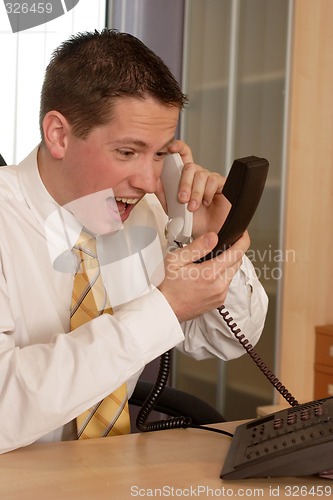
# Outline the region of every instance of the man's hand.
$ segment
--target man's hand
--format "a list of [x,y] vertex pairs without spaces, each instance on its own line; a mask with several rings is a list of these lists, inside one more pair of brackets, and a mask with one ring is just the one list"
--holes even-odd
[[217,173],[209,171],[194,163],[191,150],[188,145],[181,141],[175,141],[170,145],[169,150],[171,154],[177,152],[181,155],[184,165],[179,186],[178,199],[181,203],[188,203],[188,210],[193,212],[193,235],[195,238],[210,231],[218,232],[221,228],[226,217],[230,209],[230,203],[221,193],[226,178]]
[[217,257],[198,264],[194,263],[208,253],[217,245],[217,233],[209,232],[195,240],[184,248],[168,253],[165,262],[165,278],[159,287],[180,321],[190,320],[223,304],[231,281],[241,264],[243,256],[249,246],[250,241],[247,232],[231,247]]

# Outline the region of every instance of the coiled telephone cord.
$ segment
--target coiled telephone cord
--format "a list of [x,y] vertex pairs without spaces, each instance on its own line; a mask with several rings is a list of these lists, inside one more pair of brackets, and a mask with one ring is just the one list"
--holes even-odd
[[229,312],[225,310],[225,305],[219,307],[218,310],[220,314],[235,337],[243,347],[257,366],[270,382],[286,400],[291,406],[295,406],[299,404],[295,398],[286,388],[280,381],[276,375],[272,372],[261,358],[252,345],[238,327],[236,323],[233,323],[233,317],[231,317]]
[[157,379],[150,393],[147,397],[140,410],[139,411],[136,422],[137,427],[141,432],[166,429],[181,428],[189,427],[192,422],[190,417],[170,417],[172,418],[157,421],[147,422],[149,415],[153,410],[161,394],[167,383],[171,365],[171,352],[170,350],[161,355],[159,369]]
[[[156,381],[151,391],[139,411],[136,422],[136,425],[139,431],[143,432],[168,429],[194,427],[222,433],[231,436],[228,432],[200,425],[193,424],[190,417],[169,417],[171,418],[156,421],[148,422],[149,415],[153,410],[168,380],[171,364],[171,349],[161,356],[159,369]],[[246,351],[257,366],[270,382],[291,406],[297,406],[299,403],[268,367],[255,350],[248,340],[234,321],[224,305],[218,308],[219,313],[232,333]]]

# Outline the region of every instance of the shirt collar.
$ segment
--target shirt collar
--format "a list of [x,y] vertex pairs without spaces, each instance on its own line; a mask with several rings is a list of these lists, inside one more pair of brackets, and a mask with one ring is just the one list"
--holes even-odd
[[48,192],[41,179],[38,168],[37,157],[39,145],[19,164],[18,176],[22,192],[29,207],[45,234],[48,246],[50,256],[53,266],[59,271],[68,272],[72,272],[76,265],[73,254],[71,251],[82,229],[82,224],[78,222],[72,214],[57,203]]

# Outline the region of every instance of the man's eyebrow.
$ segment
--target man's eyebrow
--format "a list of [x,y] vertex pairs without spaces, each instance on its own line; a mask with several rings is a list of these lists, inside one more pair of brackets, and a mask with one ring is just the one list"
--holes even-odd
[[145,146],[148,144],[143,141],[133,138],[129,137],[122,138],[124,139],[114,141],[110,141],[111,144],[116,145],[127,145],[131,144],[144,147]]
[[[134,138],[128,137],[122,138],[124,139],[114,141],[110,141],[110,145],[111,144],[115,146],[118,146],[133,145],[141,147],[147,147],[148,145],[147,143],[141,140]],[[167,147],[173,142],[174,142],[175,138],[173,136],[173,138],[169,140],[160,148],[159,149],[161,150]]]

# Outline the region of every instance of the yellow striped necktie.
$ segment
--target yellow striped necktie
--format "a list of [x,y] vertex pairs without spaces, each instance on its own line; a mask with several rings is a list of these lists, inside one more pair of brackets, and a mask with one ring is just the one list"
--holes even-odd
[[[83,229],[73,249],[79,260],[80,265],[74,279],[71,309],[70,315],[71,319],[70,324],[71,330],[75,329],[94,318],[104,313],[113,314],[102,279],[96,248],[96,238]],[[92,438],[130,433],[130,420],[129,415],[126,383],[96,405],[77,417],[77,428],[78,438]]]

